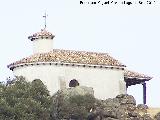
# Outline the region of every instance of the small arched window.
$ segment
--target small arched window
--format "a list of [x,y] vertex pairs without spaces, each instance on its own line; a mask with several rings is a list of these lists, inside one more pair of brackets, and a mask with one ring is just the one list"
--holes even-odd
[[79,82],[75,79],[74,79],[70,81],[69,86],[70,87],[74,87],[79,86]]

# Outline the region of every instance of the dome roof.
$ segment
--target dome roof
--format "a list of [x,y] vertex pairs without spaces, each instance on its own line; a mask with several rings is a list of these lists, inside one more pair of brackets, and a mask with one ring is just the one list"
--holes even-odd
[[34,34],[28,37],[28,40],[29,38],[32,42],[33,41],[37,39],[53,39],[55,36],[51,33],[49,32],[45,29],[41,29],[41,32],[34,33]]

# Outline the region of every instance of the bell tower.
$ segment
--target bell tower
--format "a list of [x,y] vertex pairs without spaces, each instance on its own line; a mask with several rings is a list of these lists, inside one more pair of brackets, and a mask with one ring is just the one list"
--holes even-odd
[[45,28],[41,29],[41,31],[34,34],[28,37],[28,39],[30,39],[33,43],[33,53],[43,53],[52,51],[53,47],[53,39],[55,36],[51,33],[46,30],[46,16],[47,18],[46,12],[45,15],[43,17],[45,18],[44,21],[45,25],[44,23],[44,27]]

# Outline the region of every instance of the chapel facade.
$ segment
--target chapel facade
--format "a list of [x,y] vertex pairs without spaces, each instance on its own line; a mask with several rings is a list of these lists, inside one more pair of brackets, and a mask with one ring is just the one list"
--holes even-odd
[[152,79],[151,77],[135,72],[127,70],[125,65],[120,62],[106,53],[102,53],[82,51],[68,50],[57,49],[53,49],[53,40],[55,36],[44,28],[40,31],[28,37],[28,39],[32,41],[33,47],[33,54],[29,56],[18,61],[12,63],[8,65],[8,68],[13,71],[14,76],[23,76],[29,81],[36,79],[40,79],[45,84],[52,95],[60,89],[64,89],[69,87],[73,87],[77,85],[85,86],[93,88],[95,97],[101,99],[112,98],[119,94],[124,94],[127,92],[127,88],[132,85],[141,84],[143,85],[143,93],[144,105],[146,102],[146,82]]

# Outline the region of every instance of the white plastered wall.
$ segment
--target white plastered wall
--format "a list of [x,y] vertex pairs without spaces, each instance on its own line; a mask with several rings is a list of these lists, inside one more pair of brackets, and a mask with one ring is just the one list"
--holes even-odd
[[51,93],[51,94],[55,93],[59,88],[60,90],[60,80],[63,81],[63,80],[66,81],[66,85],[68,88],[70,80],[75,79],[79,82],[81,86],[85,86],[92,87],[94,90],[94,94],[96,98],[104,99],[108,98],[112,98],[119,94],[124,93],[126,93],[126,86],[124,80],[124,75],[123,70],[118,69],[94,68],[91,67],[71,66],[51,65],[48,64],[44,65],[40,65],[26,66],[15,68],[13,72],[14,72],[15,75],[19,76],[21,75],[27,78],[27,80],[31,81],[35,79],[41,79]]
[[52,51],[53,47],[53,40],[51,39],[37,39],[33,41],[33,53],[43,53],[47,52]]

